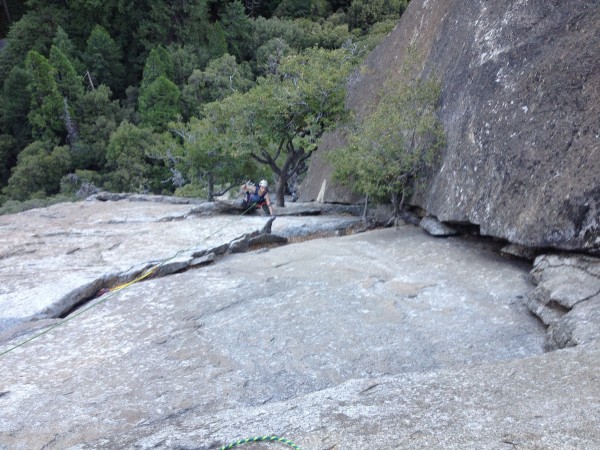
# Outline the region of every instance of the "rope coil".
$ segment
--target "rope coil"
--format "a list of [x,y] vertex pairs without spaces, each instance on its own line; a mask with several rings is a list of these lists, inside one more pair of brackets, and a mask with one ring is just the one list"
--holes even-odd
[[284,444],[296,450],[301,450],[299,446],[295,444],[291,441],[285,438],[273,435],[267,436],[261,436],[244,439],[242,439],[222,447],[218,450],[230,450],[234,448],[248,443],[263,442],[275,442]]

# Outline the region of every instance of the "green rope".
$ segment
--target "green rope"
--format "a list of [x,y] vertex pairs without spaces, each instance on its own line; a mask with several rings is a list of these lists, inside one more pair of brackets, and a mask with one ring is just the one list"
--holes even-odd
[[250,438],[239,440],[235,442],[225,446],[221,447],[220,450],[229,450],[234,448],[248,443],[261,442],[276,442],[284,444],[296,450],[301,450],[299,446],[287,439],[273,435],[268,436],[262,436]]

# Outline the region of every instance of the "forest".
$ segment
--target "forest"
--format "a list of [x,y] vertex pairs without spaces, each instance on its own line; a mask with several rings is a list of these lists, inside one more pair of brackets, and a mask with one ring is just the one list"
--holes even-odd
[[140,1],[118,0],[1,0],[0,43],[0,205],[6,212],[27,203],[82,198],[98,190],[190,196],[210,199],[249,178],[264,177],[275,182],[277,202],[282,203],[289,181],[302,176],[323,132],[349,120],[344,105],[346,87],[362,59],[394,26],[407,6],[408,0],[272,0],[222,1],[200,0]]

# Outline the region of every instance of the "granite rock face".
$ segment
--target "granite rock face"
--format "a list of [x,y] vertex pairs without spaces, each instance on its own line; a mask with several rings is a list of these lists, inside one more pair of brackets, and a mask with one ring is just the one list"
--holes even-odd
[[[422,76],[439,76],[442,83],[440,118],[446,131],[448,144],[423,190],[415,195],[411,202],[444,222],[468,223],[480,226],[481,234],[505,239],[512,243],[530,247],[585,251],[594,254],[600,253],[600,80],[600,61],[597,44],[600,40],[600,3],[594,0],[576,0],[571,2],[530,0],[489,2],[484,0],[413,0],[398,25],[367,59],[365,75],[350,84],[347,104],[361,117],[376,103],[385,80],[394,77],[402,63],[408,45],[414,45],[423,57]],[[323,186],[328,187],[319,197],[324,201],[356,201],[357,197],[336,185],[331,179],[331,170],[317,152],[301,190],[301,200],[316,199]],[[345,143],[342,132],[325,136],[321,148],[324,153]]]
[[[215,449],[242,438],[273,433],[288,438],[305,450],[417,448],[545,448],[554,449],[597,448],[600,444],[599,341],[578,341],[575,347],[546,353],[546,329],[527,310],[526,302],[534,290],[529,278],[559,294],[576,310],[579,304],[566,285],[573,277],[552,276],[553,269],[577,263],[542,259],[530,276],[530,263],[501,256],[499,242],[462,236],[434,237],[414,225],[357,232],[362,219],[346,214],[354,209],[302,204],[277,209],[277,218],[216,213],[223,205],[171,203],[161,198],[127,198],[59,205],[0,218],[0,316],[22,321],[0,334],[0,449]],[[79,309],[55,314],[77,290],[92,293],[101,287],[107,272],[123,277],[134,267],[156,268],[163,272],[97,295]],[[590,257],[585,273],[598,274]],[[596,288],[592,285],[578,293],[587,298]]]
[[538,316],[548,328],[549,347],[553,349],[585,344],[595,341],[600,341],[600,259],[573,254],[554,255],[550,254],[536,258],[531,274],[531,278],[536,287],[528,299],[528,306],[531,311]]
[[0,216],[0,343],[11,328],[23,323],[40,324],[40,320],[51,320],[65,316],[75,307],[92,299],[101,292],[132,281],[152,270],[155,278],[210,263],[223,254],[244,251],[260,246],[284,244],[290,238],[296,239],[315,234],[324,235],[339,234],[363,226],[361,218],[347,214],[357,208],[331,205],[292,204],[285,208],[277,208],[278,218],[274,221],[260,215],[241,214],[231,202],[196,202],[180,198],[102,193],[84,202],[59,204],[48,208],[36,209],[13,215]]

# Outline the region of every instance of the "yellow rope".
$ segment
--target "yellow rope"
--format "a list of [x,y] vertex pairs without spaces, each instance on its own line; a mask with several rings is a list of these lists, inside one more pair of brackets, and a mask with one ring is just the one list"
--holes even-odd
[[155,265],[149,269],[141,276],[127,283],[109,289],[109,292],[116,292],[129,286],[133,284],[146,278],[156,271],[160,265]]

